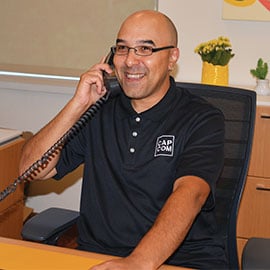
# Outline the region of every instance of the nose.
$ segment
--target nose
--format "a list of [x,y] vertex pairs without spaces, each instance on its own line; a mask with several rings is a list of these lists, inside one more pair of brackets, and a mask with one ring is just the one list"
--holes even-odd
[[125,62],[128,67],[129,65],[129,67],[137,63],[138,63],[138,55],[135,54],[135,49],[133,48],[129,48],[129,50],[126,56]]

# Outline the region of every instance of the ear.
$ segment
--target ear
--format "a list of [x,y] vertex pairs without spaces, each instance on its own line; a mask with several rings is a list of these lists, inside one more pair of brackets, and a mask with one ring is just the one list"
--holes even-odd
[[171,72],[173,70],[175,65],[179,58],[180,54],[179,48],[174,48],[170,50],[170,55],[168,68]]

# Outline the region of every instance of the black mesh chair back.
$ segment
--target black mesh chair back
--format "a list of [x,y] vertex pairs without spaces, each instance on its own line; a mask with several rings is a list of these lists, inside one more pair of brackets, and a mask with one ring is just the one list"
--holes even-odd
[[253,136],[256,106],[256,95],[254,91],[246,90],[237,88],[209,85],[190,83],[185,83],[177,82],[177,87],[184,88],[188,90],[192,93],[205,99],[223,112],[225,119],[225,158],[223,171],[217,184],[216,203],[216,213],[219,231],[225,242],[226,250],[230,265],[230,269],[239,269],[237,252],[236,233],[237,214],[239,205],[247,174]]

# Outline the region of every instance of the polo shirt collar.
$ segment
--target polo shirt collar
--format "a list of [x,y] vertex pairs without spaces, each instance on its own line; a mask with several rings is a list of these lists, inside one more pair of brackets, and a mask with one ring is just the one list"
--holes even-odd
[[120,95],[120,106],[119,115],[121,119],[129,117],[139,116],[144,117],[154,121],[158,121],[166,114],[171,110],[172,106],[172,105],[176,100],[176,96],[177,90],[176,86],[175,81],[171,76],[170,78],[170,85],[169,89],[163,98],[158,103],[148,110],[141,113],[137,113],[133,108],[131,104],[130,99],[124,95]]

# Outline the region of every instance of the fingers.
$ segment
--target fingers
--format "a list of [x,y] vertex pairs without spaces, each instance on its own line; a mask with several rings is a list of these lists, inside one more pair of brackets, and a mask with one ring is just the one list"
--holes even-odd
[[90,87],[91,89],[96,90],[98,94],[100,94],[103,88],[104,84],[103,80],[103,76],[101,68],[99,68],[99,65],[96,65],[89,70],[82,74],[80,78],[80,83],[86,87]]
[[99,63],[101,63],[99,64],[105,63],[106,57],[107,56],[103,56],[100,61]]
[[107,64],[103,63],[98,63],[92,67],[87,71],[81,75],[79,83],[77,87],[76,92],[74,98],[78,103],[85,107],[89,107],[90,105],[94,103],[106,93],[106,89],[104,85],[103,74],[104,70],[106,72],[110,72],[110,69],[111,70]]
[[90,84],[96,84],[97,90],[98,92],[102,91],[102,89],[104,86],[104,82],[103,78],[104,72],[105,72],[109,74],[113,72],[113,71],[110,66],[106,63],[104,63],[105,59],[105,57],[103,57],[99,63],[95,65],[82,75],[82,78],[88,78]]
[[98,63],[91,67],[91,68],[81,75],[79,83],[77,87],[76,92],[73,98],[76,101],[84,107],[88,107],[94,103],[103,96],[104,96],[107,91],[107,90],[104,84],[104,77],[103,79],[104,72],[111,74],[113,71],[110,66],[106,63],[104,63],[106,57],[102,57],[99,63]]

